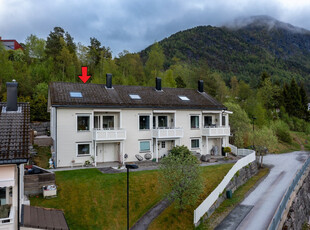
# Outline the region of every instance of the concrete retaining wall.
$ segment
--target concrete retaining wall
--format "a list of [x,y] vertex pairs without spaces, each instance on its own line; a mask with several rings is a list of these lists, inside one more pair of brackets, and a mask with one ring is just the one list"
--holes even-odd
[[292,230],[295,229],[302,229],[302,226],[306,223],[308,223],[310,216],[310,170],[308,169],[306,173],[307,173],[307,175],[303,181],[301,186],[298,188],[294,197],[291,205],[288,212],[282,229]]

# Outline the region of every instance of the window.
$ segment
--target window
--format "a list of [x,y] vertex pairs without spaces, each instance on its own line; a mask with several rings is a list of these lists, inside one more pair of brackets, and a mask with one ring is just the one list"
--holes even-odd
[[103,128],[114,128],[114,116],[103,116],[102,119]]
[[199,139],[192,139],[191,142],[191,147],[192,149],[199,148]]
[[80,131],[85,131],[90,130],[90,125],[89,127],[90,121],[90,116],[88,115],[79,115],[77,118],[77,130]]
[[149,130],[150,128],[150,118],[147,114],[146,116],[141,115],[143,116],[139,116],[139,129],[142,130]]
[[156,126],[156,116],[153,116],[153,127],[155,130]]
[[191,128],[194,129],[199,128],[199,116],[191,116]]
[[222,126],[226,126],[226,118],[225,120],[226,116],[222,116]]
[[167,126],[168,121],[167,116],[158,116],[158,127],[167,127],[168,125]]
[[80,92],[70,92],[70,97],[75,98],[82,98],[82,93]]
[[162,141],[161,143],[161,147],[164,148],[165,148],[165,141]]
[[150,151],[150,141],[140,141],[140,152]]
[[90,153],[90,143],[80,143],[82,144],[77,144],[77,154],[78,156],[89,155]]
[[5,205],[6,203],[6,187],[2,187],[4,188],[0,188],[0,205]]
[[139,100],[142,98],[137,94],[129,94],[130,98],[134,100]]
[[177,96],[183,101],[189,101],[190,99],[188,97],[184,96]]

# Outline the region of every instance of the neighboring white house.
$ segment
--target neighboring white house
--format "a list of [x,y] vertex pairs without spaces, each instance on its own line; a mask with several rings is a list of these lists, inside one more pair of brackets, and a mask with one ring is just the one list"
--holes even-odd
[[[23,184],[23,164],[28,162],[29,154],[29,148],[30,144],[29,135],[30,111],[30,107],[28,103],[17,103],[17,85],[17,82],[7,83],[7,95],[8,103],[0,103],[0,229],[10,230],[14,230],[18,228],[18,217],[20,220],[20,206],[23,202],[24,193]],[[18,196],[18,190],[20,190],[20,196]]]
[[156,87],[112,85],[111,75],[107,75],[107,85],[58,82],[53,82],[49,86],[48,108],[50,112],[51,130],[54,146],[53,158],[57,167],[66,167],[78,163],[83,163],[87,161],[98,163],[103,162],[130,162],[139,160],[147,160],[158,159],[168,154],[175,145],[186,145],[191,151],[203,154],[221,155],[222,148],[228,145],[230,136],[229,117],[230,112],[220,103],[203,91],[203,81],[198,81],[198,90],[175,88],[161,88],[161,78],[156,78]]

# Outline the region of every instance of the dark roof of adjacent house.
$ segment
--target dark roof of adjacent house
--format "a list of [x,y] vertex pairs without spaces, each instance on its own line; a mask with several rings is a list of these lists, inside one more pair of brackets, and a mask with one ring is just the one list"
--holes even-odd
[[[90,107],[113,108],[147,108],[170,109],[212,109],[217,110],[226,109],[226,107],[205,92],[201,93],[194,89],[174,88],[164,88],[160,91],[157,91],[154,87],[136,86],[115,85],[111,88],[106,88],[106,86],[102,84],[87,84],[79,83],[57,82],[52,82],[49,86],[49,102],[51,106],[58,107]],[[139,95],[133,98],[129,95]],[[183,100],[179,98],[183,96]]]
[[29,156],[29,151],[30,141],[29,134],[30,126],[29,128],[30,120],[30,108],[29,103],[17,103],[18,109],[17,111],[6,111],[6,103],[0,103],[0,164],[23,163],[27,163]]
[[50,209],[38,207],[33,206],[23,205],[22,210],[22,226],[27,227],[39,229],[63,230],[68,230],[69,228],[63,213],[61,210],[54,209]]

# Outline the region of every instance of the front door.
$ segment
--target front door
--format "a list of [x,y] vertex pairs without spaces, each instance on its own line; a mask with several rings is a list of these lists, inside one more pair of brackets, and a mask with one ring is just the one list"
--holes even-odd
[[208,127],[212,125],[212,116],[204,116],[204,127]]

